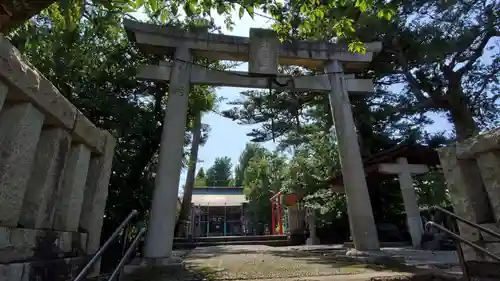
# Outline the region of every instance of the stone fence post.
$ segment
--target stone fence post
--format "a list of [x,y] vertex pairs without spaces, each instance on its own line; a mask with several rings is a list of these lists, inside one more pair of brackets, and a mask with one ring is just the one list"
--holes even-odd
[[[439,154],[441,165],[449,190],[454,211],[457,215],[500,233],[500,127],[485,133],[440,149]],[[480,246],[495,254],[500,255],[500,243],[493,243],[492,238],[463,223],[458,223],[460,233],[463,237],[476,243]],[[490,258],[468,246],[463,246],[466,261],[490,261]]]
[[107,132],[96,127],[73,105],[38,71],[22,59],[20,54],[5,37],[0,36],[0,281],[55,281],[72,280],[99,246],[101,230],[115,145],[115,139]]

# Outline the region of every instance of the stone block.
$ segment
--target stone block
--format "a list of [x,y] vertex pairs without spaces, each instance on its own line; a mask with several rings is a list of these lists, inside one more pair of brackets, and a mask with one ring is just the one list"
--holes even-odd
[[[500,256],[500,238],[495,237],[482,231],[481,232],[481,239],[483,247],[484,247],[490,252],[498,256]],[[489,223],[491,224],[482,224],[480,225],[495,232],[499,234],[500,234],[500,228],[497,224],[493,223]],[[487,255],[483,255],[485,261],[495,261],[495,260]]]
[[87,238],[87,234],[74,232],[65,232],[17,228],[0,227],[0,263],[6,263],[33,260],[46,259],[50,259],[75,256],[84,255],[84,249]]
[[481,261],[482,262],[474,261],[467,262],[467,266],[469,273],[469,275],[475,277],[473,280],[483,281],[494,280],[500,280],[500,270],[498,270],[500,265],[497,261],[496,263]]
[[0,264],[0,281],[64,281],[73,280],[83,268],[90,259],[87,257],[75,257],[71,258],[66,258],[49,260],[24,262],[22,263]]
[[101,130],[94,125],[89,119],[79,112],[76,119],[74,130],[73,140],[79,142],[85,143],[88,147],[92,148],[93,152],[102,153],[103,145],[101,135]]
[[6,39],[0,35],[0,76],[5,79],[5,84],[12,89],[7,96],[7,101],[20,102],[29,102],[36,106],[45,116],[45,124],[63,128],[73,131],[76,139],[88,145],[93,152],[101,153],[99,144],[99,129],[94,126],[78,109],[65,98],[54,85],[35,68],[23,59],[19,51]]
[[65,168],[63,184],[57,201],[53,228],[57,230],[66,231],[78,231],[80,216],[82,210],[82,206],[84,197],[84,191],[88,172],[91,153],[89,149],[84,144],[76,144],[71,147]]
[[62,126],[67,129],[72,129],[76,115],[77,110],[57,89],[54,85],[31,65],[23,59],[19,51],[4,37],[0,35],[0,76],[2,76],[11,88],[15,88],[8,95],[7,100],[22,101],[30,102],[39,108],[47,117],[46,123]]
[[458,159],[468,159],[473,158],[478,154],[500,149],[500,127],[499,127],[475,136],[463,141],[456,144],[456,151]]
[[252,28],[250,29],[249,52],[249,73],[277,75],[278,71],[278,55],[280,44],[276,34],[271,30]]
[[185,263],[181,258],[175,257],[170,258],[158,259],[150,259],[134,260],[129,264],[124,267],[122,279],[123,281],[146,280],[157,280],[170,279],[174,278],[185,272]]
[[70,136],[64,129],[54,128],[47,128],[42,130],[37,149],[33,171],[28,186],[24,199],[19,224],[26,228],[43,229],[47,229],[52,228],[55,209],[55,199],[62,185],[64,172],[64,168],[71,144]]
[[493,151],[479,154],[477,157],[477,161],[488,197],[497,223],[500,223],[500,151],[496,150],[498,151]]
[[34,160],[36,147],[38,142],[43,123],[44,118],[43,114],[32,105],[28,103],[11,105],[5,105],[0,114],[0,225],[16,227],[18,222],[25,193],[31,173]]
[[0,264],[0,281],[30,281],[30,277],[29,274],[30,268],[28,263],[17,263],[13,264],[6,264],[4,265]]
[[116,144],[116,140],[106,131],[101,131],[101,135],[104,144],[103,155],[92,157],[90,162],[83,202],[83,210],[80,217],[80,227],[88,233],[87,254],[95,253],[99,247],[100,243],[100,237],[104,213],[108,192],[109,179],[111,173],[113,157]]
[[494,219],[489,200],[483,182],[479,168],[476,161],[472,160],[460,160],[457,158],[455,144],[438,150],[442,169],[449,191],[454,211],[457,215],[478,223],[485,223],[490,222]]

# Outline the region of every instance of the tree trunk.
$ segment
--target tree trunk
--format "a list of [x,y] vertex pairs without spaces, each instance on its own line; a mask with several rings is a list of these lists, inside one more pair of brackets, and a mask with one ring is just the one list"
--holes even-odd
[[461,85],[452,85],[456,83],[451,83],[450,87],[449,100],[449,110],[452,122],[454,126],[456,133],[456,137],[457,141],[461,141],[471,137],[478,134],[479,130],[477,125],[473,117],[473,114],[469,108],[468,103],[464,94],[461,90]]
[[178,237],[184,236],[186,229],[187,224],[186,223],[189,218],[189,215],[191,211],[191,207],[192,193],[194,187],[196,175],[196,167],[198,155],[199,146],[201,141],[201,133],[202,125],[201,121],[202,117],[202,113],[198,112],[195,116],[193,129],[192,130],[193,138],[191,146],[188,169],[186,181],[184,188],[183,198],[181,207],[175,231]]

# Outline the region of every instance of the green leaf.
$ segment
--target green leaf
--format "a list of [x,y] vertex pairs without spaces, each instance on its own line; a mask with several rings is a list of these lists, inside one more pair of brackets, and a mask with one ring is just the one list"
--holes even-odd
[[135,2],[135,6],[137,10],[138,9],[141,8],[144,4],[144,0],[136,0]]
[[359,8],[360,8],[361,11],[364,12],[367,10],[368,6],[368,2],[365,0],[356,0],[355,6]]
[[319,9],[316,9],[314,12],[314,14],[317,18],[321,20],[322,19],[324,18],[324,14],[323,10]]
[[239,16],[240,20],[244,15],[244,12],[245,10],[243,6],[240,6],[239,11]]
[[219,4],[216,9],[218,14],[220,15],[224,13],[226,10],[223,4]]
[[248,13],[253,20],[254,16],[254,7],[250,6],[246,8],[246,9]]
[[366,53],[366,49],[364,43],[363,43],[358,40],[359,41],[353,41],[349,43],[348,47],[349,51],[357,53],[361,53],[364,54]]
[[158,4],[157,0],[149,0],[149,4],[151,8],[152,11],[155,12],[158,10]]
[[384,18],[389,21],[395,13],[395,11],[389,8],[383,8],[379,10],[377,14],[377,17],[382,18]]
[[168,12],[166,10],[162,10],[161,14],[160,19],[162,23],[166,23],[168,18]]

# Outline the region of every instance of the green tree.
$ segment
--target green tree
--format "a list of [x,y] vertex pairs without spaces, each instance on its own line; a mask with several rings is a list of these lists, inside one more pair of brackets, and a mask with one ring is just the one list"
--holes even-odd
[[[475,0],[448,1],[429,0],[421,1],[390,1],[396,12],[390,21],[379,19],[377,11],[369,9],[361,15],[358,8],[347,0],[344,5],[331,5],[324,11],[325,17],[341,14],[350,19],[355,18],[352,22],[352,35],[364,42],[379,41],[383,43],[382,53],[376,56],[370,68],[360,76],[376,78],[381,90],[385,91],[387,95],[398,96],[393,102],[394,115],[432,112],[445,114],[454,126],[457,139],[464,139],[478,133],[480,129],[490,128],[498,125],[498,94],[499,90],[500,50],[498,46],[500,32],[499,1]],[[316,20],[311,29],[301,29],[296,32],[296,38],[316,38],[326,40],[338,38],[332,23],[322,18]],[[276,22],[274,26],[276,30],[288,31],[291,20],[302,15],[300,8],[288,2],[281,11],[285,20]],[[386,1],[373,1],[375,7]]]
[[266,150],[265,149],[264,153],[257,155],[250,160],[245,170],[244,177],[244,192],[249,203],[248,205],[251,216],[251,222],[253,226],[258,232],[263,231],[262,227],[267,224],[270,225],[271,221],[270,219],[271,207],[270,199],[273,195],[281,190],[284,182],[287,169],[287,162],[286,158],[276,153],[272,153]]
[[210,187],[219,186],[230,186],[232,175],[232,165],[230,157],[217,157],[215,160],[213,165],[207,170],[206,175],[206,185]]
[[[311,33],[320,34],[323,30],[319,29],[321,23],[326,22],[328,27],[335,32],[337,37],[344,37],[354,34],[353,23],[360,14],[374,11],[379,17],[389,19],[392,14],[391,5],[381,1],[356,0],[314,1],[307,2],[267,0],[245,1],[238,0],[224,1],[214,1],[210,0],[202,1],[195,0],[181,1],[137,0],[90,0],[86,1],[74,0],[61,0],[57,2],[62,8],[65,25],[67,30],[73,30],[82,17],[87,17],[88,10],[97,9],[105,9],[110,12],[130,17],[130,13],[142,10],[146,12],[150,18],[162,24],[174,21],[179,18],[179,11],[183,9],[188,21],[199,23],[214,23],[214,13],[225,18],[225,25],[231,29],[234,23],[230,13],[236,9],[240,18],[247,12],[253,19],[256,9],[260,8],[265,12],[269,12],[280,24],[278,30],[284,39],[287,39],[290,33],[294,34],[297,30],[301,33]],[[52,4],[56,0],[42,0],[31,6],[20,9],[12,3],[4,7],[11,15],[2,20],[2,26],[0,26],[0,32],[4,32],[22,22]],[[331,13],[331,7],[343,7],[346,3],[354,6],[357,13],[350,17],[351,13]],[[350,49],[360,51],[364,49],[358,40],[350,38]]]
[[[28,60],[58,88],[60,92],[87,116],[96,125],[111,132],[117,139],[117,145],[110,182],[108,201],[102,238],[106,238],[132,209],[138,209],[142,215],[147,215],[149,208],[154,181],[166,99],[169,89],[167,84],[137,81],[135,77],[136,69],[140,64],[154,64],[169,57],[161,57],[145,56],[129,41],[121,25],[121,15],[99,7],[86,6],[85,17],[80,17],[77,25],[72,29],[67,29],[62,6],[53,5],[8,36]],[[192,87],[188,114],[189,124],[186,130],[186,147],[189,143],[194,116],[192,97],[213,97],[212,87]],[[209,128],[203,125],[204,140]]]
[[207,186],[206,181],[206,176],[203,167],[201,167],[198,171],[198,172],[196,176],[195,187],[205,187]]
[[251,160],[255,157],[261,157],[266,151],[266,149],[256,143],[247,143],[244,150],[241,154],[237,165],[235,168],[235,186],[243,186],[244,180],[245,171],[249,164]]

